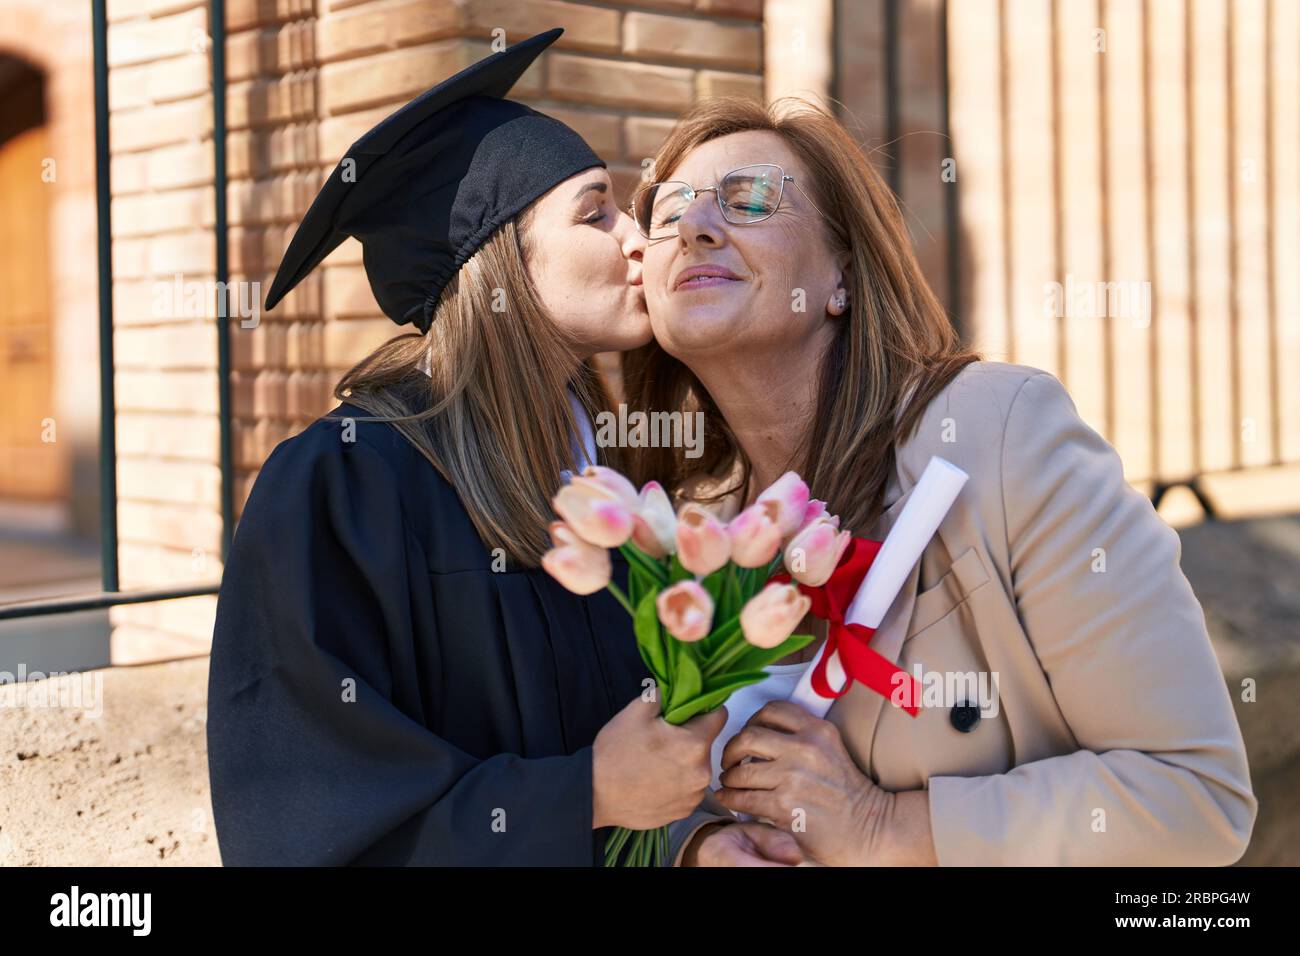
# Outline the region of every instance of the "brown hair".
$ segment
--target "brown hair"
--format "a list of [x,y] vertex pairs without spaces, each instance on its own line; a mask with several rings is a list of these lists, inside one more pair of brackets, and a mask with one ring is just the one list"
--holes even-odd
[[[779,100],[767,107],[746,99],[720,98],[699,103],[680,119],[655,157],[655,177],[667,178],[690,150],[714,139],[744,131],[770,131],[780,136],[801,159],[812,179],[806,188],[818,209],[827,214],[832,248],[848,255],[852,269],[848,310],[824,359],[812,426],[789,467],[801,473],[815,497],[824,500],[847,528],[864,534],[882,511],[885,491],[894,461],[894,446],[913,434],[927,404],[965,366],[981,357],[962,345],[939,300],[928,285],[915,256],[895,197],[846,128],[826,111],[799,99]],[[653,343],[623,356],[623,379],[630,410],[684,409],[704,411],[707,440],[702,456],[688,460],[679,448],[640,448],[629,453],[631,477],[638,482],[653,477],[688,497],[709,501],[748,488],[753,467],[714,402],[690,369]],[[684,491],[698,478],[722,479],[725,486],[711,495]],[[916,386],[905,408],[907,389]],[[738,480],[724,483],[735,472]]]
[[[429,333],[401,335],[385,343],[349,370],[335,386],[334,395],[394,425],[455,488],[486,548],[502,547],[512,559],[534,567],[549,546],[546,528],[553,517],[550,499],[561,483],[561,470],[574,468],[570,437],[580,435],[565,389],[571,386],[590,417],[611,404],[602,379],[591,362],[578,363],[572,343],[547,314],[527,273],[529,212],[501,226],[462,267],[441,295]],[[423,399],[417,412],[412,390]],[[429,377],[418,367],[427,360]]]

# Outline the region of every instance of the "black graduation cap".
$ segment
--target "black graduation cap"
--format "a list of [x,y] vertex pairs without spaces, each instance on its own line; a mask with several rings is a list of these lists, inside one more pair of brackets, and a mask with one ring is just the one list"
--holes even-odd
[[462,265],[500,227],[561,181],[604,163],[575,131],[558,121],[504,97],[533,61],[564,32],[554,28],[485,58],[424,93],[383,120],[350,147],[313,202],[288,247],[266,298],[265,309],[270,310],[349,235],[362,242],[364,266],[373,292],[383,312],[399,325],[410,323],[427,333],[441,292]]

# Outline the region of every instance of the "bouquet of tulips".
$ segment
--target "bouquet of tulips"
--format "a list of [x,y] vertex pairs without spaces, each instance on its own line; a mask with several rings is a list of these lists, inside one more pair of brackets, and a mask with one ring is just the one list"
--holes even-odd
[[[549,526],[553,547],[542,559],[543,568],[568,590],[585,596],[607,587],[631,615],[641,657],[657,682],[662,716],[673,725],[721,706],[734,690],[766,679],[764,668],[808,644],[813,636],[792,634],[812,604],[794,583],[768,583],[783,562],[794,581],[814,587],[825,583],[838,564],[851,538],[822,502],[810,499],[808,487],[795,472],[788,472],[727,524],[697,504],[689,503],[676,512],[660,484],[649,481],[639,492],[627,478],[613,469],[593,465],[564,485],[552,502],[560,519]],[[659,866],[667,852],[667,826],[649,832],[617,828],[606,844],[605,865]],[[610,548],[619,548],[629,564],[628,594],[611,580]]]

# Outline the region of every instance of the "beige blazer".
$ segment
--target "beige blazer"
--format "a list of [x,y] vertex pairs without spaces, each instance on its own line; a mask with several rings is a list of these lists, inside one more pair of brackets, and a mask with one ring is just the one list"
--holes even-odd
[[[913,438],[898,449],[884,516],[865,536],[883,540],[931,456],[942,456],[971,476],[871,643],[873,648],[905,669],[966,675],[996,674],[997,708],[955,710],[952,702],[968,685],[939,706],[923,707],[916,718],[857,684],[828,713],[861,771],[888,791],[927,789],[939,865],[1226,865],[1242,857],[1257,812],[1241,732],[1197,600],[1179,566],[1180,538],[1127,482],[1115,449],[1082,421],[1063,386],[1052,374],[1020,365],[980,362],[967,367],[930,403]],[[671,859],[678,863],[686,841],[698,827],[727,813],[710,797],[695,814],[672,826]]]

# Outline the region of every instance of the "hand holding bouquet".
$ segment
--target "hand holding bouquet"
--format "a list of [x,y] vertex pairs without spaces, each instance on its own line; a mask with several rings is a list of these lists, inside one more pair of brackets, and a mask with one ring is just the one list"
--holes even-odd
[[[607,587],[631,614],[640,654],[657,683],[662,717],[675,726],[722,705],[735,690],[767,678],[764,668],[807,645],[813,636],[792,634],[812,604],[793,582],[816,588],[829,579],[852,539],[821,501],[810,500],[807,486],[793,471],[785,474],[728,524],[694,503],[676,512],[662,486],[650,481],[639,492],[620,472],[592,465],[562,488],[552,502],[561,519],[550,526],[553,547],[542,559],[543,568],[569,591],[586,595]],[[667,827],[652,831],[615,830],[606,847],[606,865],[659,865],[667,848]],[[629,563],[628,594],[613,583],[609,548],[619,548]],[[768,583],[783,563],[793,583]]]

